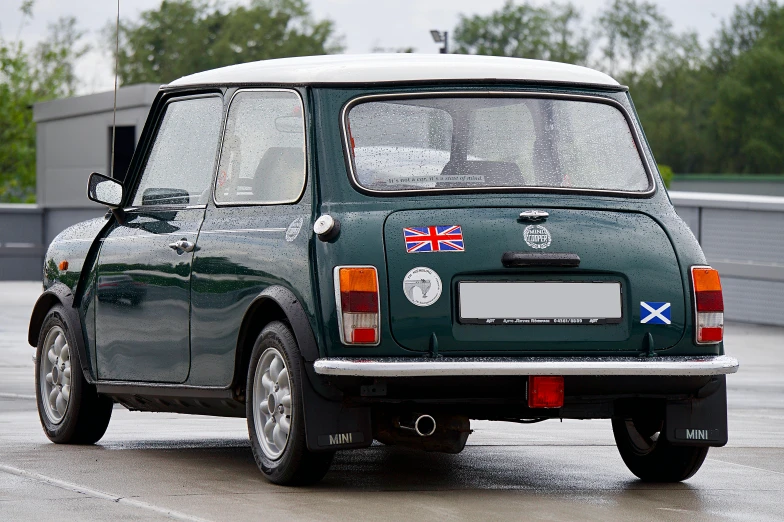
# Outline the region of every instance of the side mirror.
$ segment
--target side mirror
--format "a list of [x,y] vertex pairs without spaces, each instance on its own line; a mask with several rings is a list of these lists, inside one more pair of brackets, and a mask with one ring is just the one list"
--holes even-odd
[[116,180],[101,174],[95,172],[90,175],[88,183],[87,192],[88,199],[107,206],[113,209],[119,208],[123,200],[123,185]]

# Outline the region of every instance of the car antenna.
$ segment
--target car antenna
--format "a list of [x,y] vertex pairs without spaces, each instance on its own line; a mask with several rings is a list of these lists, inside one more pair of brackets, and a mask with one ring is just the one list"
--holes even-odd
[[113,116],[111,153],[110,177],[114,179],[115,155],[116,133],[116,123],[117,101],[118,79],[119,46],[119,29],[120,7],[120,0],[117,0],[116,30],[115,35],[116,39],[115,46],[114,89]]
[[[114,179],[115,156],[116,134],[116,123],[117,101],[119,58],[119,29],[120,7],[120,0],[117,0],[117,15],[116,19],[115,46],[114,87],[113,116],[111,151],[110,170],[110,177]],[[126,221],[124,210],[120,207],[111,209],[111,211],[115,218],[120,225],[125,225]]]

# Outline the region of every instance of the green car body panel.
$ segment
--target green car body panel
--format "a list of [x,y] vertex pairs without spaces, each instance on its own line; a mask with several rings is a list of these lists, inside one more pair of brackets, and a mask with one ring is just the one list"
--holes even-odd
[[[580,354],[605,355],[643,351],[642,339],[651,330],[656,348],[673,355],[722,353],[722,345],[696,345],[693,340],[689,267],[707,263],[692,233],[675,212],[652,162],[648,165],[654,173],[655,193],[643,198],[577,194],[428,194],[408,196],[360,195],[347,177],[340,127],[335,125],[345,104],[359,95],[410,93],[412,88],[373,90],[316,89],[318,120],[332,124],[320,130],[324,145],[317,151],[322,172],[341,172],[341,176],[319,176],[322,214],[329,214],[342,222],[340,242],[316,243],[319,280],[328,282],[321,287],[320,299],[325,308],[324,321],[327,354],[331,356],[403,356],[426,350],[432,333],[437,335],[441,352],[465,355],[515,354],[541,355],[556,351],[563,355]],[[623,324],[585,327],[593,330],[578,334],[580,341],[568,341],[577,326],[517,326],[493,328],[460,325],[453,321],[455,305],[451,290],[459,279],[480,277],[492,279],[551,278],[555,273],[558,278],[582,278],[595,274],[626,281]],[[331,271],[335,265],[372,265],[379,269],[382,310],[381,344],[374,347],[348,347],[339,342]],[[503,252],[533,250],[524,243],[517,215],[523,209],[541,209],[551,213],[546,223],[553,235],[552,251],[578,253],[583,261],[579,268],[545,272],[540,269],[506,269],[500,264]],[[462,225],[466,252],[406,254],[402,227],[451,224]],[[426,308],[415,307],[404,298],[402,280],[407,271],[422,264],[436,270],[444,281],[445,293],[436,304]],[[639,301],[672,301],[673,323],[663,329],[639,324]],[[605,96],[621,103],[633,114],[633,108],[627,93],[548,89],[552,92]],[[519,92],[519,86],[494,86],[495,91]],[[470,90],[469,86],[456,86],[455,91]],[[530,344],[513,340],[530,339]],[[441,321],[427,321],[437,315]],[[428,92],[424,87],[414,92]]]

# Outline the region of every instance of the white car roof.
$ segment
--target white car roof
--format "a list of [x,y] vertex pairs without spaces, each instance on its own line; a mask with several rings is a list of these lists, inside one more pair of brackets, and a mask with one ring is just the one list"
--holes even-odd
[[604,73],[581,66],[546,61],[503,57],[448,54],[367,54],[363,55],[329,55],[273,59],[229,66],[185,76],[170,83],[171,87],[198,85],[251,84],[364,84],[415,81],[470,80],[545,82],[560,82],[601,85],[617,87],[619,82]]

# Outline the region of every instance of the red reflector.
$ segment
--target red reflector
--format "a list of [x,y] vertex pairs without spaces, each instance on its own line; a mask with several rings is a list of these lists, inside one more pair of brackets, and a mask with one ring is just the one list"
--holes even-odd
[[700,337],[700,342],[715,342],[722,341],[723,337],[723,328],[719,327],[704,327],[699,329]]
[[564,400],[564,378],[561,376],[529,376],[528,385],[528,408],[559,408],[563,406]]
[[378,293],[365,291],[351,291],[345,292],[341,291],[341,303],[342,311],[346,313],[378,313]]
[[711,291],[696,291],[696,304],[698,312],[723,312],[724,310],[722,290],[713,290]]
[[376,330],[373,328],[355,328],[352,333],[352,342],[357,343],[376,343]]

